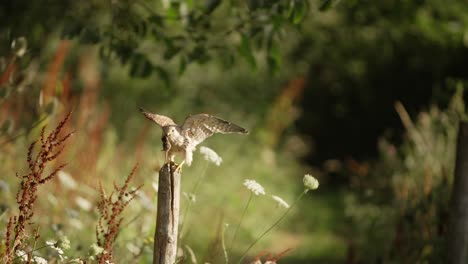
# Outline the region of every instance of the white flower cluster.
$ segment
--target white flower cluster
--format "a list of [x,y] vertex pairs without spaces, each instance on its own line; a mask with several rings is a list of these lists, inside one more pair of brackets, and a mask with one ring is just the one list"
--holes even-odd
[[70,248],[70,242],[66,236],[62,236],[58,241],[52,240],[50,240],[46,241],[46,245],[55,250],[61,260],[69,259],[68,258],[68,257],[63,255],[64,253],[63,249],[64,250],[66,250]]
[[38,256],[34,256],[33,258],[33,262],[40,264],[47,264],[48,262],[47,260],[43,258]]
[[38,256],[34,256],[29,260],[28,253],[22,250],[17,250],[16,253],[17,257],[21,259],[23,261],[21,262],[26,262],[30,261],[30,262],[34,263],[43,264],[47,264],[48,262],[47,260],[43,258]]
[[310,190],[314,190],[318,188],[319,187],[319,183],[317,179],[311,175],[309,174],[305,174],[303,179],[304,187],[306,188],[306,192]]
[[265,191],[263,187],[264,186],[262,186],[254,180],[246,179],[243,184],[246,188],[256,195],[265,195]]
[[57,245],[60,244],[56,241],[52,240],[48,240],[47,242],[46,240],[46,245],[47,245],[51,248],[53,249],[60,255],[64,254],[64,251]]
[[207,147],[203,146],[201,147],[200,148],[200,152],[204,157],[204,159],[215,164],[216,166],[220,166],[222,162],[222,158],[213,150]]

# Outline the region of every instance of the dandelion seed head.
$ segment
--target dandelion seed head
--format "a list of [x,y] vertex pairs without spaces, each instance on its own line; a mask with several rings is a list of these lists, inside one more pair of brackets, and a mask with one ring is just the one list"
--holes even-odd
[[222,158],[213,150],[210,148],[203,146],[201,147],[200,148],[200,152],[204,157],[204,159],[215,164],[216,166],[220,166],[222,162]]
[[306,188],[306,192],[310,190],[314,190],[318,188],[319,187],[319,183],[317,179],[311,175],[309,174],[305,174],[303,180],[304,187]]
[[263,187],[264,186],[262,186],[254,180],[246,179],[243,184],[246,188],[256,195],[265,195],[265,191]]
[[272,198],[276,201],[278,206],[281,207],[288,208],[290,207],[288,203],[286,202],[281,198],[277,196],[273,195],[272,194]]

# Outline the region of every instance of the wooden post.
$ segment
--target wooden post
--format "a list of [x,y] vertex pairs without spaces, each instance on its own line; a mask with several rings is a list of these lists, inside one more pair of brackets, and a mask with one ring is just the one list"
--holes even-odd
[[159,173],[159,184],[157,208],[156,230],[155,232],[154,241],[153,264],[174,264],[176,261],[177,245],[180,201],[180,181],[181,177],[180,170],[176,171],[176,166],[173,162],[164,164]]
[[460,122],[459,127],[457,143],[455,170],[455,175],[453,187],[449,232],[447,253],[448,253],[449,264],[463,264],[468,262],[468,122]]

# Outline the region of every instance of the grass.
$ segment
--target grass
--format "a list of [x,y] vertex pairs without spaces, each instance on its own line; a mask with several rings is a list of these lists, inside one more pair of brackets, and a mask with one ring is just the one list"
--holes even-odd
[[[152,182],[157,182],[155,175],[164,157],[163,153],[149,144],[141,149],[141,161],[140,171],[132,173],[134,184],[145,184],[137,193],[135,189],[130,189],[135,198],[120,215],[119,225],[106,230],[119,229],[118,236],[113,232],[111,251],[104,241],[97,242],[93,234],[96,224],[103,215],[99,205],[103,197],[97,182],[101,181],[104,190],[113,185],[113,181],[121,176],[121,171],[130,170],[131,162],[119,156],[129,150],[116,141],[111,127],[103,127],[96,139],[90,138],[93,134],[82,134],[87,131],[78,130],[60,160],[70,160],[68,168],[60,168],[60,172],[69,173],[76,185],[72,188],[59,178],[52,181],[39,191],[34,222],[40,229],[41,236],[38,240],[38,245],[42,245],[49,239],[57,239],[65,235],[70,241],[71,247],[63,253],[70,259],[77,258],[111,259],[109,254],[104,258],[100,249],[105,247],[114,260],[129,262],[148,263],[152,257],[152,238],[154,230],[155,202],[156,193],[152,186]],[[224,158],[221,166],[208,165],[199,152],[195,154],[193,167],[184,167],[182,183],[182,191],[191,192],[197,183],[196,201],[192,204],[185,223],[187,227],[180,244],[188,258],[190,248],[198,261],[223,258],[222,247],[209,254],[219,242],[218,222],[231,224],[224,230],[228,248],[234,224],[240,220],[240,213],[247,200],[249,193],[242,184],[244,178],[254,178],[266,188],[268,195],[274,194],[291,202],[297,189],[301,188],[300,166],[294,164],[294,160],[267,149],[247,138],[234,138],[241,144],[231,144],[226,148],[224,139],[215,137],[208,143]],[[267,195],[254,200],[241,225],[238,236],[229,255],[238,260],[243,251],[265,227],[265,223],[259,223],[257,219],[276,217],[275,202]],[[10,145],[12,155],[1,157],[5,165],[0,168],[1,172],[6,174],[11,170],[21,170],[25,167],[20,158],[28,149],[21,149],[27,141],[20,139]],[[83,156],[80,152],[82,142],[90,142],[89,148],[96,146],[94,164],[80,166]],[[276,230],[261,240],[259,245],[266,245],[274,247],[275,232],[285,233],[283,223],[280,229]],[[58,259],[53,250],[43,248],[35,253],[39,256]],[[5,182],[13,192],[17,183],[11,178],[6,178]],[[5,206],[11,209],[12,201],[5,193],[0,193],[5,198]],[[261,250],[254,247],[248,256],[248,260],[257,255]],[[5,229],[7,225],[6,217],[1,217],[0,229]],[[271,252],[274,256],[289,248],[275,248]],[[295,209],[287,221],[295,221],[297,212]],[[70,127],[76,127],[77,118],[74,114]],[[186,200],[182,200],[182,212],[189,204]],[[79,200],[89,202],[91,207],[80,205]],[[202,171],[206,169],[206,175],[199,181]],[[153,133],[155,143],[159,137],[158,133]],[[292,177],[296,178],[296,184],[290,184]],[[291,252],[281,257],[286,259]],[[110,233],[103,231],[104,237]],[[147,142],[154,142],[149,137]],[[204,222],[210,225],[199,225]]]

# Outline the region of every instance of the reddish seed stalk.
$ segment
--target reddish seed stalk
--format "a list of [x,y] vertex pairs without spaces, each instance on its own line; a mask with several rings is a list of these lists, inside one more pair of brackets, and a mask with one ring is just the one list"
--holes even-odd
[[34,214],[33,208],[38,196],[38,187],[53,179],[57,174],[65,165],[61,165],[56,168],[48,175],[43,175],[49,163],[57,159],[62,152],[65,145],[66,140],[70,137],[72,133],[67,133],[63,138],[58,138],[67,121],[70,119],[71,111],[65,117],[49,135],[45,138],[45,126],[42,128],[40,136],[40,147],[34,156],[35,147],[37,146],[37,141],[32,142],[28,149],[27,156],[27,162],[29,171],[23,175],[15,174],[21,180],[19,189],[16,195],[16,201],[18,205],[18,215],[11,216],[8,222],[5,240],[5,254],[1,256],[5,263],[13,263],[15,251],[26,248],[25,241],[28,239],[36,240],[40,236],[37,232],[30,236],[26,228],[33,223],[31,221]]
[[[99,183],[100,201],[98,205],[99,218],[96,230],[96,237],[98,246],[102,247],[104,250],[98,257],[98,263],[106,263],[106,261],[113,262],[113,245],[117,237],[118,232],[123,220],[122,212],[125,208],[135,197],[137,192],[142,186],[140,186],[132,190],[128,190],[129,183],[135,175],[138,165],[136,165],[131,172],[121,187],[114,183],[114,188],[109,196],[106,195],[101,183]],[[115,202],[113,198],[116,194]],[[127,201],[124,197],[128,197]]]

